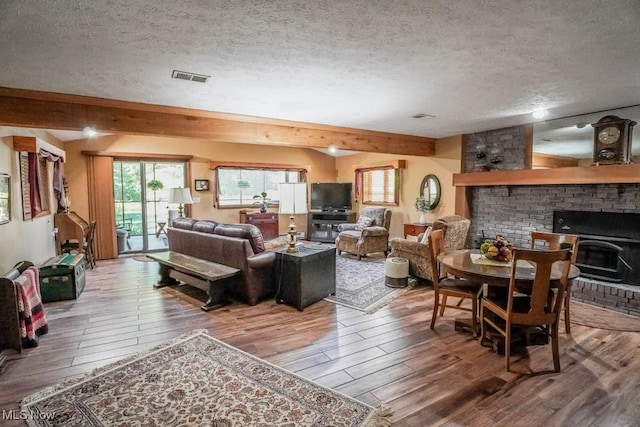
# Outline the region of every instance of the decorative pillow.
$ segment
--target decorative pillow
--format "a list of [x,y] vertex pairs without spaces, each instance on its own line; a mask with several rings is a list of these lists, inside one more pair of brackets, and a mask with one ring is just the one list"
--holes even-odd
[[373,223],[373,219],[369,217],[365,216],[360,216],[356,224],[356,230],[363,230],[368,227]]
[[420,239],[420,243],[424,244],[428,244],[428,237],[432,229],[432,228],[430,225],[424,233],[421,240]]

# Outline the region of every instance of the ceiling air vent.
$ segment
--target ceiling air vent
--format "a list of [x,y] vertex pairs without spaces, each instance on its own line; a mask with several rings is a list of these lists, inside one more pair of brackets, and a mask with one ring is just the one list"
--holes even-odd
[[202,83],[206,83],[211,76],[202,75],[183,71],[173,70],[172,74],[172,78],[191,81]]
[[419,119],[431,118],[435,118],[437,116],[424,113],[420,113],[413,115],[412,118]]

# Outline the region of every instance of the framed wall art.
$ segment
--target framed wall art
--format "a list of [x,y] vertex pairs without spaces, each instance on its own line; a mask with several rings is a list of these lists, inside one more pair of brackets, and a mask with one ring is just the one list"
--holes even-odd
[[4,173],[0,173],[0,224],[7,223],[11,221],[11,193],[10,175]]
[[209,190],[209,180],[200,179],[196,179],[195,182],[195,190],[198,191],[205,191]]

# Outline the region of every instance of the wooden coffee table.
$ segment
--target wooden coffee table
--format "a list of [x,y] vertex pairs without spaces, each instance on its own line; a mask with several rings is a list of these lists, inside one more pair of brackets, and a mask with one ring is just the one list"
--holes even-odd
[[208,292],[209,299],[201,308],[202,310],[207,311],[224,306],[230,303],[225,297],[225,288],[227,281],[235,279],[240,273],[240,269],[235,268],[209,261],[172,251],[163,251],[165,252],[149,253],[147,257],[158,262],[160,279],[154,287],[158,288],[176,284],[180,281]]

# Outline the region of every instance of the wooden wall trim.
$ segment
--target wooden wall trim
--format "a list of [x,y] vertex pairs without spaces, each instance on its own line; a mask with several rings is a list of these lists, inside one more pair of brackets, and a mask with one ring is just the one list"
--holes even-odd
[[5,88],[0,87],[0,125],[50,129],[81,130],[89,124],[101,132],[188,137],[224,142],[278,145],[311,148],[328,148],[331,144],[340,149],[367,152],[377,152],[406,155],[434,156],[436,139],[432,138],[312,124],[209,112],[195,110],[60,94]]
[[38,153],[41,148],[57,156],[61,157],[64,163],[66,155],[65,151],[46,142],[36,137],[26,136],[13,136],[13,151],[24,152]]
[[407,165],[407,161],[402,159],[398,159],[394,160],[389,160],[378,162],[355,165],[351,166],[353,170],[374,168],[378,168],[391,166],[395,169],[406,169]]
[[551,168],[568,167],[579,166],[579,159],[567,157],[546,154],[534,153],[532,157],[532,168]]
[[524,129],[524,169],[532,169],[533,149],[533,124],[527,124],[523,125]]
[[549,169],[520,170],[477,172],[454,174],[453,179],[454,186],[481,186],[504,185],[544,185],[567,184],[605,184],[628,183],[640,183],[640,164],[624,164],[620,165],[609,165],[586,167],[569,167]]
[[164,160],[177,160],[188,161],[193,159],[193,155],[175,155],[171,154],[149,153],[142,153],[120,152],[98,151],[86,151],[82,150],[81,154],[88,156],[120,158],[155,159]]
[[36,153],[39,151],[37,147],[36,137],[22,136],[13,136],[13,151],[26,152]]
[[241,162],[219,161],[209,161],[209,169],[215,169],[220,167],[241,168],[251,168],[274,169],[303,169],[309,171],[310,166],[303,166],[291,164],[262,163],[252,162]]

